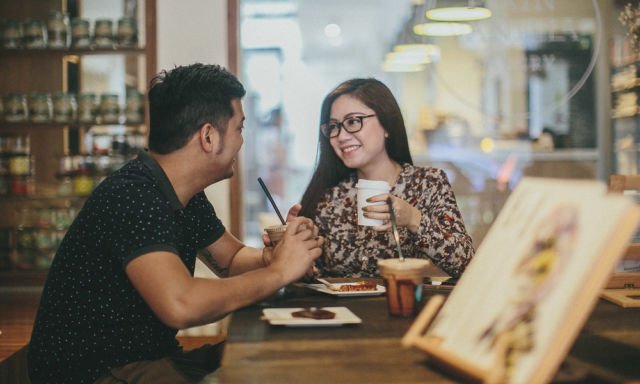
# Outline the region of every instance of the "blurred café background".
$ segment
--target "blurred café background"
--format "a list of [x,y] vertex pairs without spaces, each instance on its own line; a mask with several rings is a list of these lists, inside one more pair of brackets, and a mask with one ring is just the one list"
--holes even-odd
[[[260,246],[263,227],[278,219],[256,180],[262,176],[283,213],[300,199],[315,164],[320,105],[325,94],[343,80],[354,77],[376,77],[391,87],[404,112],[414,163],[445,168],[476,247],[480,244],[511,190],[525,176],[606,180],[613,173],[638,174],[638,58],[631,46],[637,41],[619,16],[627,4],[638,7],[636,0],[438,0],[122,0],[105,2],[97,0],[36,0],[0,4],[2,28],[0,95],[3,100],[0,121],[1,156],[0,197],[0,285],[42,284],[59,239],[88,194],[101,178],[145,146],[146,120],[143,96],[150,79],[157,71],[195,62],[220,63],[235,72],[246,86],[244,144],[234,178],[209,188],[206,192],[226,226],[247,243]],[[460,5],[467,13],[433,12]],[[64,101],[75,105],[73,114],[65,115]]]
[[[259,175],[264,178],[283,211],[299,200],[315,163],[320,104],[329,89],[350,77],[375,77],[388,84],[398,99],[405,117],[414,163],[445,168],[453,187],[468,229],[478,247],[511,190],[523,176],[566,178],[606,179],[610,173],[637,173],[636,67],[623,24],[617,18],[626,2],[581,0],[452,1],[380,0],[275,1],[241,0],[240,7],[239,73],[249,90],[246,100],[247,131],[242,163],[244,238],[257,244],[265,220],[273,220],[269,203],[255,181]],[[465,6],[469,14],[435,13],[445,7]]]

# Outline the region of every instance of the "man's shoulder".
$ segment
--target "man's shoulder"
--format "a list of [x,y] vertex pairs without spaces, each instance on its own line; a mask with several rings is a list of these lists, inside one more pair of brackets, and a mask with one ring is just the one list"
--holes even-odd
[[97,187],[89,200],[97,202],[111,201],[125,203],[129,205],[136,205],[151,202],[156,205],[166,200],[159,187],[156,181],[142,169],[135,166],[131,167],[127,164],[104,179]]

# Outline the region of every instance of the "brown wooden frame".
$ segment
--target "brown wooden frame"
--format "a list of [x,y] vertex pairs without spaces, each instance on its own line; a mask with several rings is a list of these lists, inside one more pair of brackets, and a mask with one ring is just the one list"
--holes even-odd
[[[242,203],[243,199],[242,188],[242,163],[236,158],[236,167],[234,176],[230,180],[229,193],[230,215],[230,232],[240,239],[242,239],[244,234],[243,229],[243,220]],[[239,75],[239,66],[238,62],[239,50],[238,42],[240,37],[238,27],[239,21],[238,0],[227,0],[227,37],[228,68],[233,74]]]
[[[609,192],[614,193],[622,193],[625,191],[640,191],[640,175],[625,175],[615,174],[610,176],[608,187]],[[606,288],[611,289],[640,288],[640,272],[614,272],[611,276]],[[640,243],[630,243],[627,248],[621,259],[622,260],[636,260],[640,259]]]

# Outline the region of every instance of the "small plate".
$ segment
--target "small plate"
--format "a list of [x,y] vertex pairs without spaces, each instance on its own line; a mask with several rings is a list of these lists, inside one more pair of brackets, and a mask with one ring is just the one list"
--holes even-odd
[[263,309],[263,319],[268,321],[272,325],[281,325],[293,327],[311,327],[324,326],[340,326],[346,324],[358,324],[363,321],[346,307],[324,307],[322,308],[336,313],[334,319],[314,319],[293,317],[292,313],[304,308],[269,308]]
[[[322,284],[303,284],[305,287],[324,293],[336,296],[343,297],[370,296],[377,296],[385,293],[386,291],[385,287],[381,285],[376,285],[376,290],[360,291],[334,291]],[[339,287],[345,285],[354,285],[358,283],[333,283],[333,285]]]

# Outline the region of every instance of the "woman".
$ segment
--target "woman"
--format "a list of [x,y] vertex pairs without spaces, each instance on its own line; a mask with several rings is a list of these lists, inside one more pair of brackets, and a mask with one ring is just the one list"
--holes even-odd
[[338,277],[363,277],[378,276],[376,260],[397,257],[395,244],[390,233],[390,212],[387,203],[366,207],[365,216],[376,219],[383,219],[385,224],[377,227],[357,226],[357,202],[355,185],[358,179],[387,181],[392,188],[390,193],[374,196],[370,201],[386,201],[389,196],[397,220],[403,254],[408,257],[429,259],[452,277],[457,277],[463,272],[474,253],[471,238],[466,232],[454,195],[445,173],[440,169],[414,166],[409,151],[407,136],[400,109],[390,90],[377,79],[352,79],[341,84],[326,96],[321,107],[321,127],[319,137],[319,157],[316,169],[302,199],[300,215],[314,219],[326,241],[323,254],[317,265],[320,275]]

